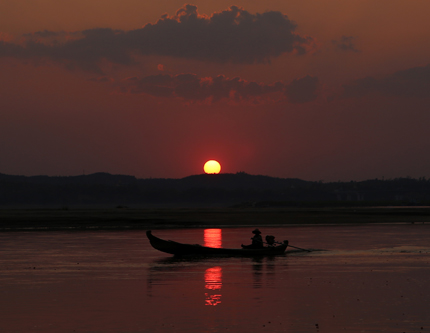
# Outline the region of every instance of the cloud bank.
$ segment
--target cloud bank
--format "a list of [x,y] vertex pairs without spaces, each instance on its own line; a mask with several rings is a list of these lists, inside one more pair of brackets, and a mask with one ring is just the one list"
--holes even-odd
[[[228,78],[222,75],[211,77],[200,78],[194,74],[181,74],[177,75],[159,74],[140,78],[134,77],[125,79],[119,83],[122,92],[136,94],[146,94],[158,97],[162,97],[181,98],[188,101],[205,101],[216,102],[224,99],[237,101],[246,100],[276,100],[282,98],[283,95],[287,96],[291,103],[304,103],[314,101],[317,97],[317,91],[319,83],[318,78],[309,76],[299,79],[295,79],[289,84],[278,82],[271,84],[267,84],[244,80],[238,77],[232,78]],[[280,93],[275,97],[275,93]]]
[[339,41],[335,40],[332,40],[332,44],[336,47],[336,49],[343,51],[348,51],[357,52],[355,53],[361,52],[355,46],[353,42],[356,38],[352,36],[342,36]]
[[105,59],[113,63],[127,65],[135,63],[135,55],[152,55],[167,56],[222,63],[244,63],[248,64],[268,62],[272,59],[286,53],[306,54],[313,46],[314,38],[295,33],[297,25],[281,12],[274,11],[252,14],[240,7],[232,6],[226,10],[208,15],[199,14],[196,6],[188,4],[181,8],[172,16],[164,15],[154,24],[147,24],[139,29],[127,31],[100,28],[71,33],[45,31],[23,35],[24,42],[19,44],[4,41],[0,42],[0,56],[30,59],[35,58],[44,58],[63,63],[70,67],[77,67],[87,70],[100,71],[99,63]]
[[319,86],[319,79],[316,77],[312,77],[308,75],[307,76],[299,79],[294,79],[290,84],[285,87],[285,94],[288,98],[291,103],[303,103],[310,102],[316,100],[317,96],[317,90]]
[[381,79],[377,79],[373,77],[367,77],[355,80],[348,84],[343,85],[343,92],[341,97],[346,98],[362,97],[367,95],[376,94],[390,96],[412,97],[419,98],[423,98],[430,97],[430,64],[425,66],[416,67],[396,72]]

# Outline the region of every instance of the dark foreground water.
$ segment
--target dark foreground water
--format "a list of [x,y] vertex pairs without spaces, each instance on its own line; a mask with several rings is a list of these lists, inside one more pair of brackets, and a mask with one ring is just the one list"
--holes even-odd
[[[115,232],[24,232],[0,234],[0,332],[348,332],[430,332],[430,224],[408,225],[332,226],[260,228],[264,234],[274,234],[278,240],[289,239],[291,244],[299,247],[324,250],[312,252],[294,252],[275,258],[241,258],[175,259],[151,248],[143,231]],[[152,232],[157,236],[182,242],[228,247],[236,247],[249,241],[252,228],[161,230]]]

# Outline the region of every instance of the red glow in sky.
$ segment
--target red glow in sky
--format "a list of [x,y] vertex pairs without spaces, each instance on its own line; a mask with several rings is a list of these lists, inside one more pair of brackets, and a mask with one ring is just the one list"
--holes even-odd
[[5,0],[0,15],[0,113],[0,173],[30,175],[74,175],[97,172],[134,175],[140,178],[179,178],[202,173],[201,164],[215,156],[223,162],[223,173],[245,172],[287,178],[327,181],[429,176],[430,160],[428,149],[430,138],[430,43],[429,1],[379,0],[274,1],[256,2],[198,1],[186,4],[171,0],[158,4],[129,0],[117,1],[76,0],[72,5],[57,1],[30,2],[25,0]]

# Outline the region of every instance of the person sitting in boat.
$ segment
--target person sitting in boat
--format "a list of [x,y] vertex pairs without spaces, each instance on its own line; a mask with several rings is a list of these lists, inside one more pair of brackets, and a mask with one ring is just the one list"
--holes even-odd
[[266,238],[266,243],[267,243],[269,247],[273,247],[276,246],[275,243],[275,237],[271,235],[266,235],[265,240]]
[[255,235],[250,239],[252,240],[252,244],[250,245],[242,245],[243,248],[263,248],[263,239],[259,230],[260,229],[256,229],[251,232]]

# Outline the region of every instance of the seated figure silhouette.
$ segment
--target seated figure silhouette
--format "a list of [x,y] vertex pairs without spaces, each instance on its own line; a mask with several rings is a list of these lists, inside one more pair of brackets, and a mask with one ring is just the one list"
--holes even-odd
[[260,230],[258,229],[256,229],[251,232],[255,235],[251,238],[252,242],[251,245],[242,245],[243,248],[263,248],[263,241]]
[[266,238],[266,243],[267,243],[269,247],[274,247],[275,245],[275,237],[271,235],[266,235],[265,240]]

